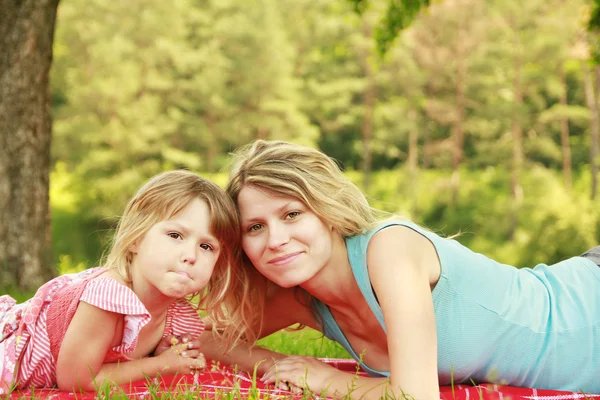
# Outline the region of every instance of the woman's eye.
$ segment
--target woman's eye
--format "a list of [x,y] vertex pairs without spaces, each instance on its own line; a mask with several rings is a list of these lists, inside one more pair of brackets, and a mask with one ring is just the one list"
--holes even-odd
[[261,224],[255,224],[250,226],[249,226],[247,230],[249,232],[256,232],[263,228]]
[[300,216],[300,212],[296,211],[291,211],[293,212],[288,213],[286,216],[287,219],[291,219],[296,218],[299,214]]
[[213,246],[209,245],[211,244],[204,243],[200,245],[201,248],[205,250],[211,251],[214,250]]
[[168,235],[169,236],[174,239],[180,239],[182,238],[181,234],[180,234],[176,232],[169,232]]

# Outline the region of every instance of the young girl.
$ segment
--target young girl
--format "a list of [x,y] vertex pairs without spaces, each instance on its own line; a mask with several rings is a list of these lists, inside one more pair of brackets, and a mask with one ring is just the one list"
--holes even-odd
[[[200,302],[216,320],[223,320],[221,304],[232,303],[235,281],[231,279],[235,274],[239,223],[233,203],[219,186],[188,171],[171,171],[157,175],[140,188],[127,205],[118,226],[111,250],[103,267],[93,268],[77,274],[63,275],[43,285],[29,301],[18,305],[8,296],[0,296],[0,394],[5,394],[13,388],[46,387],[58,386],[59,390],[90,391],[106,380],[120,384],[162,374],[188,373],[205,367],[205,361],[193,338],[201,334],[204,327],[196,308],[185,298],[200,294]],[[189,343],[177,343],[184,334]]]
[[[541,264],[532,269],[519,269],[499,263],[405,220],[385,220],[379,217],[356,186],[346,179],[334,161],[317,150],[284,142],[259,140],[236,153],[227,191],[237,205],[242,225],[242,245],[250,268],[255,268],[269,284],[261,283],[258,275],[249,285],[264,294],[263,307],[257,302],[254,333],[261,337],[296,323],[317,329],[344,346],[370,376],[357,378],[311,358],[274,356],[275,361],[264,361],[265,382],[282,381],[339,397],[351,391],[353,398],[409,395],[418,400],[439,399],[439,384],[493,382],[516,386],[600,393],[600,287],[599,248],[581,257],[574,257],[552,266]],[[236,350],[230,354],[228,361],[243,360],[244,353]]]

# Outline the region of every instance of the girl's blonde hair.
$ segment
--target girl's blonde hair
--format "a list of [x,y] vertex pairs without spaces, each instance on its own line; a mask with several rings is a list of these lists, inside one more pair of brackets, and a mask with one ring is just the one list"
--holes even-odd
[[216,321],[226,321],[231,328],[225,332],[230,339],[237,334],[233,330],[242,318],[239,314],[239,276],[238,272],[241,268],[240,227],[239,219],[233,202],[221,188],[214,183],[192,172],[184,170],[174,170],[158,174],[141,186],[127,204],[123,214],[118,223],[110,251],[102,265],[107,268],[115,268],[126,282],[131,282],[130,266],[132,258],[131,246],[144,236],[154,224],[172,217],[180,212],[195,199],[203,200],[208,206],[211,220],[209,225],[211,232],[221,244],[221,251],[208,284],[202,293],[198,293],[191,296],[199,295],[198,307],[205,308],[209,317]]
[[[295,198],[301,201],[325,223],[332,226],[344,237],[352,237],[376,226],[383,217],[381,212],[371,207],[361,190],[344,175],[335,161],[321,151],[308,147],[281,141],[272,141],[258,140],[237,150],[233,155],[229,181],[226,187],[226,191],[236,204],[240,191],[247,185]],[[242,255],[249,279],[244,284],[244,294],[241,307],[245,309],[254,327],[262,325],[262,313],[268,282],[255,269],[245,255]],[[306,293],[301,293],[308,306],[311,298]]]

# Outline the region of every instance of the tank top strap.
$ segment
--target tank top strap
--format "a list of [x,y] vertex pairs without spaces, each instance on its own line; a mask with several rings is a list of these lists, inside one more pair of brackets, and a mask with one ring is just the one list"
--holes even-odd
[[387,331],[382,311],[377,298],[370,281],[367,262],[367,251],[369,243],[373,236],[380,231],[388,227],[402,225],[415,229],[417,226],[407,221],[395,220],[390,220],[384,222],[373,230],[367,231],[363,231],[363,234],[347,238],[346,242],[348,257],[355,279],[360,290],[367,303],[384,331],[387,335]]

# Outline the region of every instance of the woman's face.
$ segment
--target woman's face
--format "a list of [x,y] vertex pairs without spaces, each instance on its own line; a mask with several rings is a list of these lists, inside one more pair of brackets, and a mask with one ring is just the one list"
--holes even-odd
[[246,186],[240,191],[237,202],[241,217],[243,249],[254,266],[267,278],[282,287],[291,287],[304,284],[316,275],[330,260],[332,253],[334,230],[328,226],[302,202],[295,198],[260,189],[252,186]]

